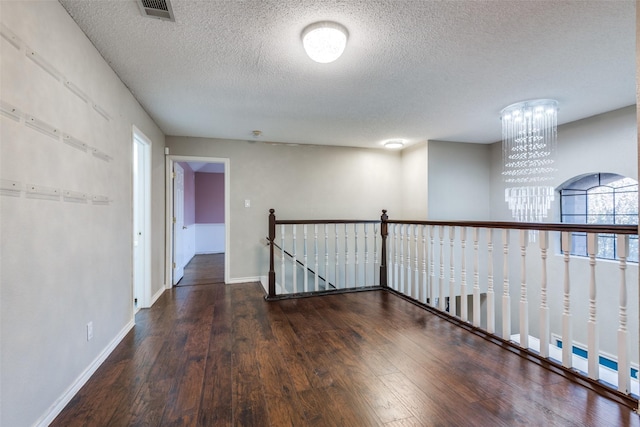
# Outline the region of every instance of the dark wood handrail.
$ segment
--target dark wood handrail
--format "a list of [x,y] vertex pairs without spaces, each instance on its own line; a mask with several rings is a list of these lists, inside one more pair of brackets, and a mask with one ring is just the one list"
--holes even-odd
[[465,227],[527,230],[579,232],[589,233],[612,234],[638,235],[638,225],[618,225],[596,224],[577,224],[555,223],[532,223],[510,222],[478,221],[422,221],[400,220],[388,220],[387,224],[405,224]]
[[316,220],[276,220],[274,224],[281,225],[289,225],[320,224],[349,224],[356,223],[360,224],[365,223],[381,223],[381,220],[352,220],[330,219],[320,219]]
[[[513,222],[491,221],[444,221],[422,220],[392,220],[386,219],[386,223],[391,224],[403,224],[465,227],[528,230],[580,232],[589,233],[612,234],[638,235],[638,225],[583,224],[551,223],[535,223]],[[311,220],[275,220],[275,225],[334,224],[365,224],[369,223],[380,224],[383,220],[316,219]]]

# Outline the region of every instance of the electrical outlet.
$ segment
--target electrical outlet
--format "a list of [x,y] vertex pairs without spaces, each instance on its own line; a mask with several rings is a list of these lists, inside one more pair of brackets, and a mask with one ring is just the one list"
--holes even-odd
[[87,341],[91,340],[93,337],[93,324],[94,323],[90,322],[86,325],[87,331]]

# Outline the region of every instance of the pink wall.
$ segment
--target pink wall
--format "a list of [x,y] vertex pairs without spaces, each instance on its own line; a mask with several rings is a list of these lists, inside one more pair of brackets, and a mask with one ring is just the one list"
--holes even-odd
[[224,215],[225,209],[224,200],[224,173],[201,173],[195,172],[195,222],[199,224],[208,223],[215,224],[224,223],[225,219]]
[[184,222],[185,226],[191,225],[195,223],[195,206],[196,202],[195,195],[195,174],[188,163],[182,162],[177,163],[184,168]]

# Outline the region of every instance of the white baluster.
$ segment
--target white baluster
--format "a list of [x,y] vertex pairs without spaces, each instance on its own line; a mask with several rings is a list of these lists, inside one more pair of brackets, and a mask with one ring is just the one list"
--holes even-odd
[[418,226],[417,224],[413,226],[414,236],[414,269],[413,281],[412,294],[416,300],[420,300],[420,291],[419,287],[420,279],[419,281],[418,262],[418,258],[419,254],[418,247]]
[[433,289],[435,285],[435,271],[434,254],[435,250],[434,249],[435,227],[434,224],[429,226],[430,232],[430,248],[429,252],[430,262],[430,279],[428,287],[428,292],[427,296],[429,300],[429,304],[433,307],[435,307],[435,297]]
[[369,283],[368,276],[369,263],[368,250],[368,244],[369,239],[368,230],[368,223],[365,223],[364,226],[364,285],[366,286],[370,286],[374,283]]
[[617,252],[619,259],[620,276],[619,299],[619,327],[617,332],[618,344],[618,391],[627,394],[630,392],[630,368],[629,345],[629,337],[627,327],[627,291],[626,276],[627,260],[629,249],[629,236],[619,234],[617,237]]
[[461,306],[460,304],[461,320],[466,322],[468,319],[468,310],[467,291],[466,268],[466,244],[467,228],[463,226],[460,231],[461,245],[461,279],[460,298]]
[[411,291],[412,283],[411,255],[411,236],[412,232],[411,231],[412,225],[407,224],[405,229],[406,235],[406,245],[407,249],[406,260],[406,267],[405,286],[404,291],[405,289],[405,294],[409,296],[413,296]]
[[421,230],[422,236],[422,285],[421,300],[423,304],[427,304],[428,298],[428,292],[427,287],[428,287],[427,264],[427,254],[426,237],[427,229],[426,225],[423,225]]
[[319,263],[318,240],[318,224],[314,224],[314,290],[317,292],[319,289]]
[[493,264],[493,229],[489,228],[487,231],[488,268],[488,277],[487,300],[487,331],[492,334],[495,333],[495,302],[494,287]]
[[335,224],[334,226],[335,242],[335,246],[334,250],[335,256],[335,262],[334,281],[334,285],[336,289],[340,288],[338,279],[339,269],[339,252],[338,229],[338,224]]
[[345,260],[344,269],[344,288],[349,288],[348,277],[349,266],[348,235],[348,228],[346,222],[344,225],[345,251],[345,255],[344,260]]
[[547,253],[549,245],[549,231],[540,231],[539,236],[542,262],[541,283],[541,294],[540,317],[540,356],[545,358],[549,356],[549,343],[550,339],[549,326],[549,312],[547,290]]
[[563,345],[562,352],[562,362],[564,367],[572,368],[572,349],[573,345],[570,304],[570,276],[569,267],[571,244],[571,233],[567,232],[562,232],[561,242],[562,242],[561,248],[564,255],[564,261],[565,265],[564,272],[563,301],[563,313],[562,317],[563,323],[563,332],[562,341]]
[[354,265],[355,270],[354,287],[358,287],[360,286],[359,281],[359,260],[358,237],[358,224],[354,222],[354,253],[355,259],[354,257],[355,267]]
[[473,296],[473,325],[480,328],[481,322],[481,309],[479,278],[479,228],[475,227],[473,229],[473,237],[474,259],[474,273]]
[[330,286],[329,285],[329,261],[328,238],[329,233],[328,229],[328,225],[326,222],[323,227],[324,229],[324,258],[325,270],[324,274],[325,286],[325,290],[329,290]]
[[590,271],[589,292],[589,304],[587,328],[588,362],[588,377],[595,380],[599,379],[599,340],[597,327],[596,304],[596,295],[597,295],[595,270],[598,241],[598,233],[587,233],[587,251],[589,258]]
[[286,229],[284,223],[281,226],[281,256],[282,254],[281,263],[281,287],[283,293],[287,293],[286,284],[286,267],[285,260],[286,256],[285,251],[285,231]]
[[399,259],[400,264],[399,267],[399,279],[398,288],[401,293],[405,294],[405,266],[404,249],[405,225],[401,223],[400,228],[400,236]]
[[[374,240],[373,247],[374,252],[373,259],[373,284],[380,285],[379,270],[379,266],[377,246],[377,236],[380,231],[377,225],[373,225],[373,236]],[[388,265],[388,260],[389,259],[385,260],[385,264]],[[376,280],[376,276],[378,276],[378,280]],[[387,273],[387,278],[389,275]]]
[[449,289],[449,312],[452,316],[456,316],[457,309],[456,302],[456,296],[455,287],[456,283],[455,278],[455,266],[454,243],[456,227],[452,226],[449,226],[450,255],[450,266]]
[[297,236],[297,225],[293,224],[292,227],[293,251],[292,249],[292,266],[293,266],[292,270],[293,292],[296,293],[298,292],[297,281],[297,240],[296,242]]
[[526,254],[528,243],[529,231],[525,230],[520,230],[521,265],[521,279],[520,302],[520,346],[525,349],[529,348],[529,326],[528,303],[526,275]]
[[445,311],[444,284],[445,277],[444,274],[445,269],[444,264],[444,226],[439,226],[440,255],[439,262],[439,293],[438,297],[439,301],[439,308],[441,311]]
[[393,235],[394,243],[393,247],[394,259],[394,272],[393,289],[399,290],[399,276],[398,267],[399,269],[398,262],[398,224],[393,224]]
[[502,309],[502,338],[506,340],[510,340],[511,328],[511,312],[510,295],[509,272],[508,266],[509,262],[508,258],[509,248],[509,243],[510,229],[503,229],[502,233],[503,253],[503,286]]
[[304,281],[303,279],[304,292],[308,292],[308,260],[307,245],[308,235],[307,224],[303,224],[303,231],[304,255],[303,253],[304,260],[303,258],[304,264]]

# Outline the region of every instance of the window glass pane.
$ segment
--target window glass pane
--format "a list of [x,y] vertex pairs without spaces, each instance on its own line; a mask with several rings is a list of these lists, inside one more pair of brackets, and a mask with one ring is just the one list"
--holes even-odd
[[621,225],[637,225],[638,223],[638,216],[637,214],[633,214],[631,215],[616,215],[615,218],[615,223]]
[[598,238],[598,252],[596,256],[600,258],[613,259],[615,258],[615,252],[614,248],[615,240],[615,235],[605,234],[601,234]]
[[580,214],[584,215],[586,210],[586,193],[582,191],[580,195],[566,196],[562,195],[562,215],[571,215]]
[[638,203],[637,192],[630,192],[624,191],[622,192],[616,191],[615,196],[615,209],[616,215],[637,214],[638,207]]
[[614,215],[612,214],[609,215],[605,214],[596,214],[592,215],[589,215],[587,219],[587,223],[590,224],[614,224]]
[[572,224],[586,224],[586,215],[563,215],[562,221],[563,223]]
[[586,234],[582,233],[572,233],[571,251],[570,252],[571,254],[576,255],[587,256],[586,238]]
[[630,236],[629,243],[629,252],[628,261],[637,262],[638,262],[638,256],[639,252],[638,243],[638,236]]
[[601,215],[613,215],[614,211],[614,200],[613,193],[606,187],[596,187],[596,188],[589,190],[587,194],[588,199],[587,202],[587,212],[589,216],[596,219],[588,219],[588,223],[606,223],[613,220],[613,218],[608,219],[604,217],[600,218]]
[[607,184],[608,185],[612,187],[618,188],[620,187],[633,186],[635,185],[637,191],[637,182],[634,180],[630,178],[624,177],[625,178],[618,179]]

